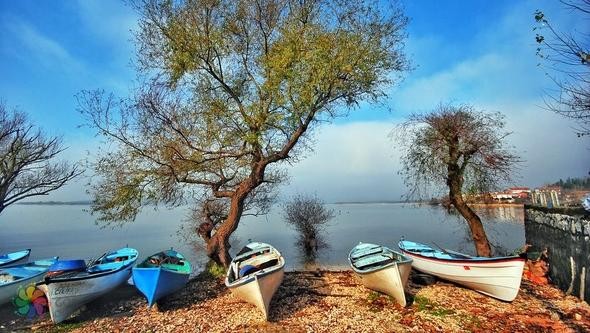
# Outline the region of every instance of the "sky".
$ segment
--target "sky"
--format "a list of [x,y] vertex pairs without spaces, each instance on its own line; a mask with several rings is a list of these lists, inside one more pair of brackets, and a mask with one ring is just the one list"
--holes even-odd
[[[564,178],[586,176],[590,170],[590,140],[577,138],[573,129],[574,123],[543,109],[543,95],[554,85],[537,65],[533,12],[542,9],[549,19],[564,30],[587,31],[587,23],[554,1],[494,1],[422,0],[402,2],[405,14],[410,18],[405,49],[414,69],[406,73],[402,82],[388,90],[382,106],[363,105],[348,116],[322,126],[316,134],[313,148],[304,159],[288,168],[290,181],[281,188],[281,194],[287,196],[297,193],[316,194],[326,202],[343,201],[398,200],[407,190],[398,174],[400,152],[388,134],[411,113],[427,112],[440,103],[469,103],[482,110],[502,112],[506,116],[507,129],[514,133],[507,139],[524,160],[512,185],[535,187]],[[97,151],[98,140],[91,129],[79,126],[85,122],[76,111],[76,93],[86,89],[101,89],[123,96],[128,95],[136,76],[132,64],[135,53],[132,30],[136,28],[137,14],[122,2],[113,0],[43,1],[28,0],[14,1],[0,0],[0,98],[7,106],[21,109],[48,134],[62,136],[66,149],[61,158],[76,162]],[[82,178],[40,200],[84,200],[89,198],[84,189],[88,179]]]

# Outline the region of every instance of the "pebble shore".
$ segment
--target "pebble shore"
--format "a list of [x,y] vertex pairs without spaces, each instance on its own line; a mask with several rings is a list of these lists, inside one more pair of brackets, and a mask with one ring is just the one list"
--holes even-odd
[[131,288],[126,287],[128,295],[115,301],[104,298],[99,302],[92,302],[78,315],[59,325],[53,325],[46,317],[34,323],[15,321],[3,326],[0,330],[13,331],[64,332],[306,332],[590,332],[590,307],[586,302],[565,294],[551,285],[539,286],[524,279],[518,297],[511,303],[503,302],[455,285],[440,281],[428,286],[410,282],[407,290],[410,303],[405,308],[398,305],[390,297],[365,289],[350,271],[314,271],[310,272],[286,272],[284,280],[271,304],[270,321],[264,321],[261,313],[251,305],[234,298],[224,285],[222,280],[202,274],[190,282],[182,291],[163,300],[154,308],[147,308],[145,300]]

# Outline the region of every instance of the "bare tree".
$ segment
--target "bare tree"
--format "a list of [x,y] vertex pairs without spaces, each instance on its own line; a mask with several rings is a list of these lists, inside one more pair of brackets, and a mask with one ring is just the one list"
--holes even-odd
[[34,196],[45,195],[61,187],[81,173],[75,165],[71,166],[65,162],[54,162],[55,157],[64,150],[59,137],[47,137],[32,125],[25,114],[15,109],[9,112],[5,104],[0,102],[0,212],[13,203]]
[[322,200],[314,196],[304,195],[300,194],[295,196],[289,201],[283,205],[283,216],[287,223],[294,227],[299,234],[299,238],[297,242],[303,250],[307,257],[313,257],[313,255],[324,243],[322,233],[327,223],[335,216],[333,210],[326,208]]
[[590,0],[582,0],[566,1],[562,0],[561,3],[575,15],[580,15],[585,19],[586,31],[564,31],[555,26],[545,15],[542,11],[538,10],[533,14],[538,25],[534,29],[537,33],[535,38],[538,44],[537,55],[544,61],[540,64],[545,68],[547,74],[554,82],[558,89],[556,92],[549,92],[545,103],[548,109],[566,117],[576,120],[579,126],[576,130],[578,136],[590,135],[590,37],[587,20],[590,19]]
[[[141,16],[137,36],[138,70],[144,80],[131,98],[118,100],[99,91],[84,92],[79,95],[80,109],[91,124],[116,147],[101,154],[95,168],[103,180],[94,187],[93,211],[100,214],[99,220],[107,222],[132,220],[143,205],[162,202],[173,207],[195,199],[201,204],[203,223],[197,230],[207,244],[207,256],[227,267],[230,263],[229,238],[238,226],[247,201],[255,202],[261,187],[279,183],[284,179],[280,168],[295,161],[311,142],[310,133],[321,123],[342,115],[361,101],[376,101],[408,66],[402,51],[406,19],[399,10],[376,0],[358,1],[298,1],[286,0],[242,1],[219,0],[171,1],[145,0],[134,3]],[[224,212],[212,215],[213,205]]]
[[397,140],[403,149],[401,173],[411,190],[410,195],[420,195],[435,188],[445,186],[448,190],[450,202],[465,219],[469,226],[477,254],[481,256],[490,256],[492,251],[480,218],[464,201],[463,193],[468,189],[476,189],[481,192],[489,191],[502,181],[509,181],[519,159],[506,145],[505,139],[510,133],[505,132],[503,117],[500,113],[486,113],[479,111],[468,105],[440,105],[434,110],[425,114],[412,114],[408,121],[400,125]]

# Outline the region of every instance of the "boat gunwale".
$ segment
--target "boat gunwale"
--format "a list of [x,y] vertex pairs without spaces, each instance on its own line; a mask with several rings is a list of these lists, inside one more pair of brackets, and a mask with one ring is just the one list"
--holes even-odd
[[444,263],[455,263],[462,264],[460,263],[481,264],[489,264],[505,262],[514,262],[521,261],[523,262],[527,260],[523,257],[517,256],[497,257],[485,258],[459,259],[445,259],[427,256],[408,250],[404,249],[400,247],[400,249],[405,255],[415,257],[426,260]]
[[[364,243],[362,244],[374,245],[379,247],[382,249],[381,253],[383,253],[383,250],[387,250],[394,254],[398,255],[406,259],[398,261],[394,259],[393,261],[382,266],[378,266],[365,270],[361,270],[356,267],[353,263],[351,257],[353,250],[359,245],[357,245],[349,252],[348,259],[350,265],[354,272],[358,274],[368,274],[379,271],[383,269],[388,268],[394,265],[399,266],[405,264],[411,264],[413,261],[413,259],[402,253],[395,251],[388,247],[381,245],[370,243]],[[357,258],[359,259],[363,257]]]
[[[13,264],[17,264],[17,262],[18,262],[25,259],[29,257],[31,253],[31,249],[30,248],[22,250],[8,253],[5,254],[7,261],[5,262],[0,262],[0,267],[4,268],[8,267]],[[18,253],[25,253],[25,254],[19,257],[12,259],[9,256],[12,254],[16,254]]]
[[[27,280],[47,273],[48,272],[51,265],[48,265],[46,270],[40,272],[20,279],[5,283],[6,284],[0,284],[0,288],[8,286],[14,284],[23,282],[23,280]],[[52,260],[57,261],[59,257],[56,256],[51,258],[41,259],[28,263],[20,265],[11,266],[3,267],[0,268],[0,271],[7,269],[19,267],[28,265],[33,264],[38,261],[48,261]],[[38,266],[42,266],[40,265],[35,265]]]
[[229,288],[233,288],[241,286],[262,278],[284,268],[285,262],[284,258],[280,254],[278,264],[270,267],[265,268],[261,270],[254,272],[239,279],[237,279],[230,283],[228,279],[226,275],[225,281],[225,285]]
[[[39,283],[48,285],[54,283],[59,283],[75,281],[79,281],[101,277],[117,273],[131,267],[131,269],[136,262],[139,254],[137,250],[133,249],[135,253],[131,253],[135,255],[135,258],[126,260],[129,263],[124,264],[117,268],[111,270],[93,273],[89,273],[88,269],[94,266],[95,264],[90,265],[84,272],[88,275],[80,276],[74,276],[60,277],[59,275],[52,277],[46,277],[43,282]],[[108,254],[113,254],[117,252],[122,249],[120,249]],[[123,263],[124,261],[120,261]]]

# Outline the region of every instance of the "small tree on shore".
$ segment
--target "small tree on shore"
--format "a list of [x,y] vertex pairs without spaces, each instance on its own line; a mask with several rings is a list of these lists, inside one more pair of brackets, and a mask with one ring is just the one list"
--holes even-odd
[[71,166],[65,162],[55,162],[55,157],[64,150],[59,137],[47,137],[28,120],[26,114],[15,109],[10,112],[4,103],[0,102],[0,213],[8,206],[29,197],[45,195],[61,187],[81,173],[75,165]]
[[283,205],[283,216],[286,222],[292,226],[299,234],[299,238],[296,244],[300,245],[306,255],[315,253],[320,246],[324,243],[322,233],[327,223],[335,216],[333,210],[326,208],[323,202],[315,196],[302,195],[300,194],[295,196],[289,201]]
[[226,267],[231,263],[229,237],[236,230],[249,202],[265,202],[266,188],[282,181],[280,167],[295,160],[311,141],[310,134],[315,127],[340,115],[363,101],[376,101],[408,65],[402,51],[406,19],[400,11],[380,1],[294,1],[288,0],[240,1],[218,0],[172,1],[144,0],[133,3],[141,15],[137,34],[138,70],[144,80],[131,98],[120,100],[97,91],[83,92],[79,97],[80,109],[89,121],[115,148],[100,155],[95,170],[102,180],[93,187],[94,201],[92,211],[100,214],[99,220],[107,222],[133,220],[142,206],[155,203],[177,206],[193,200],[202,207],[203,223],[197,230],[207,245],[207,256]]
[[489,191],[502,181],[508,181],[515,170],[518,158],[506,144],[505,139],[510,134],[504,131],[503,115],[496,113],[486,113],[479,111],[468,105],[440,105],[434,110],[425,114],[414,114],[398,128],[397,139],[403,149],[401,173],[410,189],[410,195],[420,195],[436,187],[446,186],[450,202],[465,219],[469,227],[477,254],[481,256],[491,256],[491,248],[480,218],[464,201],[463,194],[466,189],[476,189],[481,192]]

